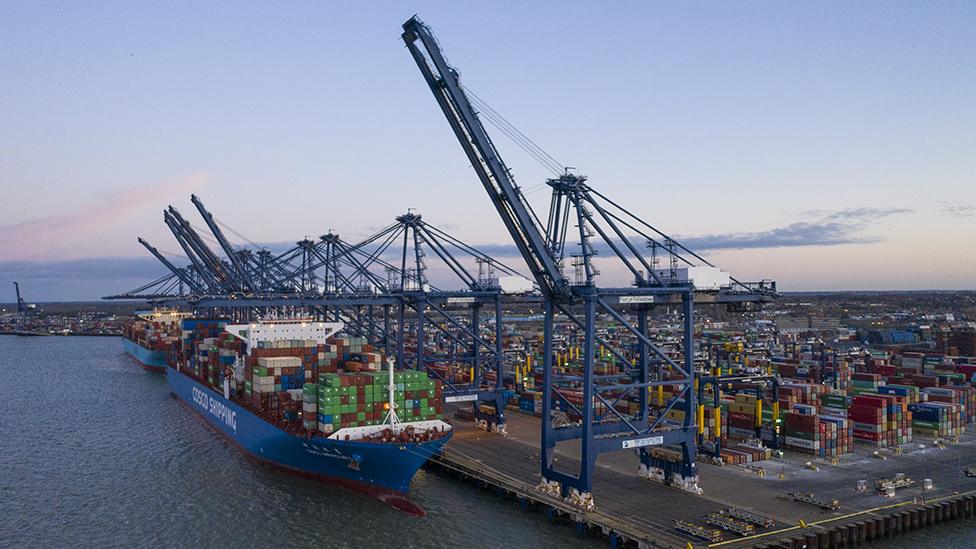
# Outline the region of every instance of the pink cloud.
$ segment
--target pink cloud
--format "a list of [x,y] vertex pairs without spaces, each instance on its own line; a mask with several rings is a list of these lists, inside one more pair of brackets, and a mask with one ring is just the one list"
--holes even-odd
[[[143,214],[150,207],[162,212],[167,200],[193,192],[207,184],[210,178],[210,174],[193,174],[184,177],[137,186],[104,194],[96,201],[69,211],[5,226],[0,226],[0,261],[31,261],[85,257],[85,248],[102,239],[111,229],[119,227]],[[134,234],[128,236],[134,239]]]

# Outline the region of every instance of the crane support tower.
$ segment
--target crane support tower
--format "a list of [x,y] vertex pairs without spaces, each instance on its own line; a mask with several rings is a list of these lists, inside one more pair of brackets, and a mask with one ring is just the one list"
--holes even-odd
[[[552,189],[548,221],[544,224],[531,208],[481,122],[476,104],[496,126],[500,117],[460,83],[458,70],[449,65],[430,28],[415,16],[403,24],[402,38],[541,292],[544,304],[543,399],[541,488],[585,507],[592,506],[592,477],[598,454],[626,449],[640,454],[640,475],[699,492],[697,487],[693,334],[696,288],[689,277],[676,277],[678,260],[690,266],[684,270],[701,269],[682,254],[695,258],[720,274],[718,269],[591,187],[585,177],[557,164],[554,177],[545,182]],[[581,329],[584,338],[579,362],[583,373],[566,385],[566,377],[553,374],[554,319],[557,315]],[[673,359],[648,337],[648,314],[660,304],[678,306],[683,318],[682,357]],[[743,283],[730,279],[728,284],[712,288],[711,302],[746,303],[764,300],[760,290],[775,288],[767,284]],[[599,249],[613,252],[604,262],[623,267],[634,279],[628,287],[605,287],[598,284],[595,257]],[[595,333],[598,315],[627,330],[638,350],[627,357],[627,351],[615,348]],[[595,374],[594,363],[598,348],[633,368],[631,379]],[[579,440],[580,470],[558,471],[553,460],[557,442]],[[646,247],[669,254],[670,270],[659,270],[643,254]],[[651,410],[648,391],[659,386],[671,386],[670,397]],[[635,394],[640,406],[636,414],[623,414],[615,406]],[[665,453],[649,451],[656,446],[675,446],[681,458],[676,462],[660,458]],[[568,254],[577,270],[573,282],[562,271]],[[570,386],[582,393],[582,399],[569,400],[566,390]],[[576,423],[560,424],[567,410],[580,419]],[[683,420],[667,421],[670,410],[683,410]]]

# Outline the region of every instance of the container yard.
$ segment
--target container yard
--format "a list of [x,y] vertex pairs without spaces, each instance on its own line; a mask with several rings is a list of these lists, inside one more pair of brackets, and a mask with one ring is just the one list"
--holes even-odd
[[53,2],[12,1],[1,4],[0,188],[0,547],[239,547],[629,549],[976,548],[976,154],[976,25],[976,2],[474,2],[309,2],[291,3]]
[[[809,405],[789,401],[796,393],[779,392],[779,417],[768,415],[762,426],[784,425],[777,441],[764,441],[765,450],[758,456],[748,428],[719,437],[725,450],[720,460],[708,459],[707,438],[700,456],[702,495],[694,495],[653,481],[633,482],[635,459],[627,454],[601,460],[594,479],[595,510],[587,511],[560,505],[538,495],[539,471],[523,463],[538,453],[537,429],[540,414],[512,403],[506,440],[486,442],[487,435],[466,422],[456,422],[458,433],[436,462],[461,476],[496,486],[518,502],[530,502],[553,520],[562,520],[591,535],[604,535],[616,544],[629,539],[638,545],[682,547],[687,543],[726,547],[779,546],[835,547],[871,539],[880,539],[949,518],[934,518],[939,512],[972,517],[976,486],[964,473],[976,450],[976,434],[963,432],[949,439],[929,429],[914,430],[914,417],[886,423],[883,407],[870,406],[873,427],[865,431],[889,432],[884,437],[854,437],[854,427],[862,418],[854,403],[870,396],[852,393],[821,393],[821,405]],[[720,521],[733,529],[717,527],[715,515],[751,513],[764,521],[751,527]],[[640,511],[634,500],[667,498],[668,508]],[[900,421],[910,421],[906,442],[899,442]],[[943,379],[951,379],[958,368],[944,366]],[[802,362],[800,356],[779,356],[780,361]],[[849,364],[852,370],[863,368],[870,359]],[[723,396],[732,411],[736,409],[736,399]],[[876,394],[881,396],[889,385],[886,378]],[[835,415],[846,403],[851,403],[845,415]],[[573,459],[567,451],[556,459]],[[950,422],[947,417],[941,427],[948,430]],[[901,356],[891,355],[889,361],[898,362]],[[967,360],[957,367],[968,371]],[[754,396],[747,405],[754,410]]]
[[[335,483],[388,490],[384,500],[422,515],[406,499],[414,473],[424,465],[471,482],[549,520],[571,524],[580,536],[604,536],[613,547],[842,547],[933,524],[975,514],[976,486],[967,473],[976,456],[974,373],[976,352],[946,314],[947,331],[905,329],[817,336],[812,317],[797,327],[769,312],[784,300],[773,280],[742,281],[662,231],[580,174],[549,156],[461,83],[429,27],[415,16],[403,24],[401,39],[453,133],[519,254],[519,265],[506,264],[447,233],[413,209],[360,242],[349,242],[333,231],[278,253],[234,246],[198,196],[190,196],[207,229],[197,228],[172,205],[162,219],[191,264],[179,268],[143,238],[138,242],[171,273],[158,281],[112,298],[146,300],[180,313],[156,312],[126,329],[127,344],[158,355],[140,358],[144,364],[162,358],[170,391],[224,435],[258,459]],[[495,146],[486,123],[513,139],[552,173],[548,216],[535,213]],[[624,281],[601,276],[604,270],[626,273]]]

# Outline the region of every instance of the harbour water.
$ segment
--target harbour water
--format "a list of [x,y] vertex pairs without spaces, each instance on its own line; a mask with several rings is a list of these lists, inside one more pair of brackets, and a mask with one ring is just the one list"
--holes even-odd
[[428,512],[424,519],[408,515],[367,496],[293,476],[246,457],[170,395],[163,375],[146,372],[122,352],[120,338],[0,336],[0,447],[0,547],[145,547],[149,546],[216,547],[305,546],[340,547],[476,547],[488,544],[506,547],[607,547],[600,539],[578,540],[572,527],[546,525],[541,513],[522,513],[516,505],[437,473],[421,470],[413,482],[411,498]]
[[[488,544],[507,547],[595,548],[608,546],[604,539],[577,539],[573,528],[548,525],[540,513],[523,513],[514,505],[464,483],[422,469],[413,482],[411,498],[429,513],[424,519],[407,515],[368,497],[284,473],[244,456],[169,394],[164,376],[144,371],[122,352],[119,338],[34,337],[0,336],[0,441],[0,546],[145,547],[149,546],[218,547],[314,545],[336,547],[482,547]],[[976,546],[976,525],[970,520],[919,532],[877,546],[906,548],[934,544],[951,549]]]

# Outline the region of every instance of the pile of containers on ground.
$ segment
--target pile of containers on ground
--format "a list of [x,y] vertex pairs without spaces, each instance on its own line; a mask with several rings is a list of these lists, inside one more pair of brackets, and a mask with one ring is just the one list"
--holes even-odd
[[[852,423],[854,439],[876,446],[891,446],[911,442],[914,435],[932,438],[954,437],[965,431],[966,425],[976,421],[976,390],[972,385],[976,366],[964,358],[950,358],[937,353],[905,352],[900,354],[872,351],[870,355],[840,359],[820,357],[820,361],[827,364],[829,392],[820,396],[820,412],[835,415],[845,414]],[[798,374],[797,364],[811,361],[802,359],[780,359],[774,362],[774,367],[779,373]],[[840,382],[844,377],[832,378],[835,372],[850,371],[847,387]],[[807,378],[810,383],[819,380]]]

